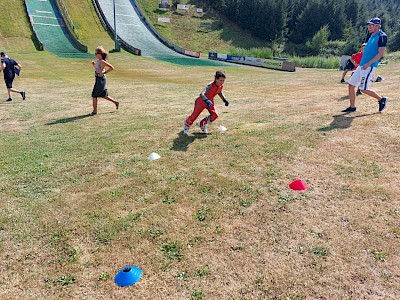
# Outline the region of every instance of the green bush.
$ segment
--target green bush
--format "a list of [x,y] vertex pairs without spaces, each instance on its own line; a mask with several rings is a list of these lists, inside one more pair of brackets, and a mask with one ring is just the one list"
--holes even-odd
[[345,41],[341,41],[337,40],[335,41],[329,41],[324,44],[321,48],[319,54],[320,55],[327,57],[332,56],[340,56],[346,53],[344,51],[347,44]]
[[273,57],[273,53],[272,49],[264,47],[260,48],[252,48],[248,49],[242,48],[230,48],[229,50],[229,54],[233,55],[244,56],[261,58],[268,59],[272,59]]
[[317,68],[330,69],[339,69],[340,65],[340,61],[339,57],[332,56],[328,57],[316,56],[301,57],[297,56],[289,57],[289,61],[294,62],[297,67]]
[[[283,55],[283,57],[288,57],[288,61],[294,62],[297,67],[317,68],[330,69],[339,69],[340,65],[340,60],[339,55],[315,56],[307,56],[303,57],[295,55],[293,56],[287,55]],[[273,51],[269,48],[263,47],[265,48],[252,48],[248,49],[240,48],[230,48],[228,52],[232,55],[244,56],[261,58],[268,59],[273,59]],[[344,42],[334,41],[336,42],[328,42],[327,46],[331,45],[331,48],[334,48],[333,53],[340,52],[340,48],[344,45]],[[301,45],[290,44],[290,47],[301,49]],[[301,51],[305,50],[306,46],[303,45],[304,48]]]
[[327,44],[330,33],[328,25],[323,25],[320,29],[313,37],[312,39],[307,41],[306,44],[310,54],[316,54],[314,55],[320,54],[321,48]]

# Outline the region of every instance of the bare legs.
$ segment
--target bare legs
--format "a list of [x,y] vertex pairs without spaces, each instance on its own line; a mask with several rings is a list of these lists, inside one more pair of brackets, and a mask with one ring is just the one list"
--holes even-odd
[[341,82],[343,83],[346,75],[349,70],[347,69],[346,68],[342,74]]
[[355,108],[355,103],[356,95],[355,86],[354,86],[350,84],[348,86],[349,94],[350,106],[351,108]]
[[109,101],[114,103],[116,107],[117,110],[119,106],[119,102],[108,96],[107,96],[103,98]]
[[362,94],[363,93],[378,100],[378,101],[382,99],[383,98],[374,91],[372,90],[362,90]]
[[91,114],[97,114],[97,109],[98,99],[94,97],[92,99],[93,106],[93,110]]
[[8,91],[9,98],[11,98],[11,92],[18,93],[20,94],[22,92],[18,90],[13,88],[9,88]]
[[22,99],[25,100],[25,91],[21,91],[13,88],[7,88],[8,94],[8,100],[6,101],[12,101],[11,95],[12,91],[13,93],[17,93],[21,95]]
[[[93,108],[92,115],[97,114],[98,98],[94,97],[92,98]],[[117,110],[119,106],[119,102],[108,96],[104,97],[103,98],[115,104]]]
[[[356,94],[356,87],[350,84],[348,85],[349,95],[350,107],[353,108],[355,108]],[[373,98],[377,99],[377,101],[381,100],[382,98],[381,96],[374,91],[372,90],[361,90],[361,92]]]

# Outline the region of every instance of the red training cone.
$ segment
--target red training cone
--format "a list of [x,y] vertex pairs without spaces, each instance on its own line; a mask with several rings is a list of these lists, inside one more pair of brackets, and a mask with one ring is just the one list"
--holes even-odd
[[294,181],[289,184],[289,187],[293,190],[307,190],[308,187],[307,186],[305,182],[299,179],[298,179]]

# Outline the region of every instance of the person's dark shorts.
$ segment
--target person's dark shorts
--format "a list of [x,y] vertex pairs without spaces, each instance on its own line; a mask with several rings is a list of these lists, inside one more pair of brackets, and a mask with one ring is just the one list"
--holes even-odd
[[106,78],[104,77],[97,77],[96,75],[95,79],[96,79],[94,87],[92,93],[92,97],[95,98],[100,97],[104,97],[108,96],[108,92],[106,86]]
[[5,83],[7,88],[9,89],[13,87],[12,86],[14,78],[4,78]]
[[347,70],[353,70],[355,66],[354,65],[351,61],[350,59],[348,60],[347,61],[344,69]]

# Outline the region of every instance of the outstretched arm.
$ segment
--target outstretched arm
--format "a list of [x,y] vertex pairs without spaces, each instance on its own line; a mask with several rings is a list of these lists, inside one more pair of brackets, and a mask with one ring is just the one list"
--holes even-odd
[[219,96],[223,101],[225,104],[225,106],[228,106],[229,104],[229,102],[226,98],[222,91],[218,94]]

